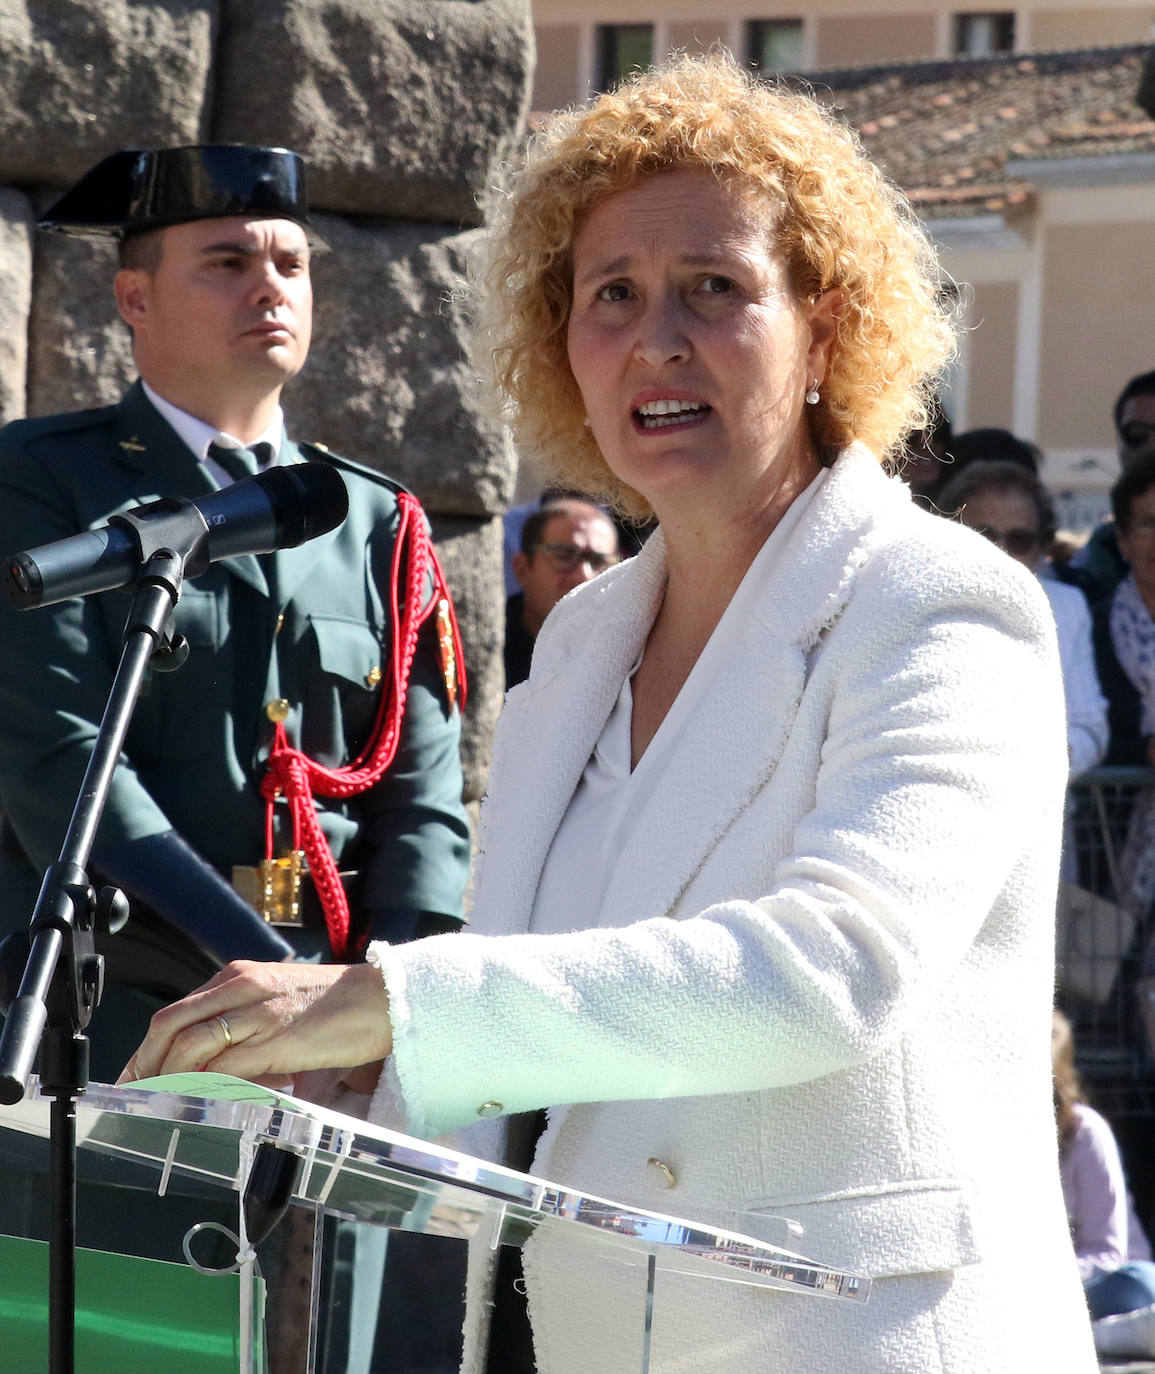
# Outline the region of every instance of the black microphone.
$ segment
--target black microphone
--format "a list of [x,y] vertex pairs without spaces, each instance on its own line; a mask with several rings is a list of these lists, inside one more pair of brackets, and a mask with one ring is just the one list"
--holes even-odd
[[338,526],[348,512],[348,494],[341,474],[325,462],[311,462],[276,467],[193,501],[167,498],[137,507],[96,530],[87,531],[13,555],[5,560],[4,591],[9,603],[22,610],[53,604],[74,597],[135,585],[142,571],[141,543],[133,522],[156,522],[192,508],[206,527],[203,554],[185,576],[197,576],[212,562],[245,554],[259,554],[295,547]]

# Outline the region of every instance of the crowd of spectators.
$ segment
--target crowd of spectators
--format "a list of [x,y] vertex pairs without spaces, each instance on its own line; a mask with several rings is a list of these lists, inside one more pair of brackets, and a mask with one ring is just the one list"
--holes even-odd
[[[1069,778],[1078,778],[1102,759],[1108,745],[1108,705],[1100,687],[1093,656],[1091,615],[1087,600],[1079,589],[1060,581],[1048,555],[1056,530],[1053,502],[1040,479],[1027,463],[1011,457],[1013,443],[997,442],[991,448],[1004,456],[970,462],[950,478],[937,497],[941,510],[957,514],[961,522],[979,531],[1035,574],[1048,598],[1056,622],[1067,712]],[[1002,431],[981,431],[1000,436]]]
[[[1100,1355],[1155,1357],[1155,1270],[1144,1230],[1125,1182],[1123,1158],[1109,1119],[1090,1106],[1075,1064],[1075,1032],[1108,1029],[1118,1055],[1115,1068],[1101,1072],[1089,1095],[1108,1089],[1111,1071],[1153,1085],[1145,1103],[1127,1114],[1132,1163],[1149,1156],[1155,1103],[1155,1019],[1140,1015],[1141,999],[1155,969],[1155,791],[1149,783],[1111,784],[1095,767],[1155,769],[1155,370],[1130,379],[1113,408],[1120,473],[1111,491],[1111,516],[1084,538],[1059,535],[1040,449],[1004,430],[981,428],[955,435],[943,414],[915,443],[907,478],[919,503],[978,531],[1036,575],[1055,615],[1068,719],[1068,760],[1071,789],[1063,877],[1092,890],[1079,920],[1060,923],[1058,998],[1071,1014],[1055,1011],[1054,1060],[1056,1105],[1065,1198]],[[1088,921],[1097,921],[1091,955],[1110,962],[1110,993],[1104,981],[1097,1003],[1064,983],[1067,936],[1087,941]],[[1097,847],[1112,850],[1109,864],[1103,854],[1076,853],[1076,825],[1091,821]],[[1088,774],[1126,802],[1106,822],[1101,798],[1094,801]],[[1146,1187],[1148,1224],[1153,1220],[1149,1183],[1144,1169],[1137,1176]],[[1087,828],[1078,830],[1078,846],[1086,847]]]
[[1003,429],[985,428],[952,435],[947,418],[940,416],[933,431],[918,437],[907,475],[918,500],[943,515],[977,529],[1036,574],[1050,602],[1057,624],[1069,719],[1070,772],[1072,781],[1097,764],[1155,765],[1155,371],[1135,376],[1121,392],[1113,411],[1121,473],[1111,493],[1112,516],[1074,546],[1056,530],[1054,507],[1043,478],[1041,449]]

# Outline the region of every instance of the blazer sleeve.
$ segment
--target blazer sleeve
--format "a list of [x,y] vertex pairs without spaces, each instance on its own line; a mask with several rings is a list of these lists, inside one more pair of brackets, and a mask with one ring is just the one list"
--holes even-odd
[[[868,568],[822,650],[832,685],[827,731],[809,809],[760,899],[722,901],[693,914],[645,919],[625,927],[558,935],[462,936],[377,952],[391,1000],[396,1068],[416,1133],[437,1133],[476,1119],[479,1105],[495,1101],[511,1112],[561,1103],[747,1092],[811,1080],[865,1059],[896,1038],[963,960],[1014,870],[1049,873],[1057,863],[1066,754],[1054,624],[1039,588],[1018,580],[970,579],[943,567],[915,572],[909,564]],[[518,799],[494,797],[499,823],[515,824]],[[1048,900],[1035,883],[1033,920]]]

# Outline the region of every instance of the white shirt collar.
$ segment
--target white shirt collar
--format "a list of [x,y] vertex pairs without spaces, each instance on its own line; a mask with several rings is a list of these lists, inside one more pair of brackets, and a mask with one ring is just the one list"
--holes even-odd
[[[215,475],[219,475],[217,467],[208,457],[209,446],[215,443],[230,448],[250,447],[239,439],[206,423],[176,406],[162,397],[142,379],[142,387],[149,400],[199,460],[207,464]],[[270,424],[253,442],[266,442],[272,445],[275,462],[280,451],[284,435],[284,420],[282,408],[278,406]]]

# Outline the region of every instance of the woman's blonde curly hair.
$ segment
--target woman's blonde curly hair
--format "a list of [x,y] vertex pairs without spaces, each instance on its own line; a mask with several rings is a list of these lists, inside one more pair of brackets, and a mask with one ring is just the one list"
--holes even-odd
[[614,477],[585,422],[584,406],[567,360],[566,335],[572,295],[572,245],[576,228],[596,205],[645,176],[672,169],[706,168],[766,203],[768,230],[786,262],[800,300],[836,286],[844,294],[819,405],[808,413],[815,443],[824,463],[855,439],[883,458],[894,453],[906,433],[926,424],[935,382],[954,349],[954,331],[934,252],[904,197],[864,155],[853,134],[809,96],[759,82],[722,53],[697,58],[681,57],[632,77],[585,108],[560,113],[530,141],[524,162],[490,199],[486,251],[472,273],[474,361],[495,385],[519,451],[554,485],[583,491],[636,518],[650,514],[644,498]]

